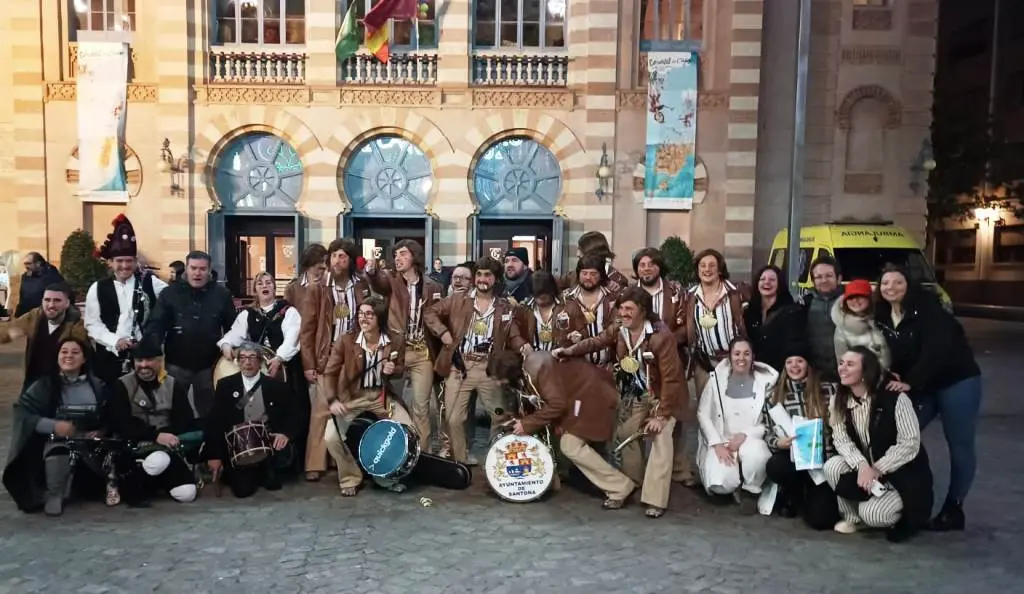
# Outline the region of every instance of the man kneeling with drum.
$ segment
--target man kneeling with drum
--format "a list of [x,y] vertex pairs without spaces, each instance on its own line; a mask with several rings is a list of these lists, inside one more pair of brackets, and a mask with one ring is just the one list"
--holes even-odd
[[294,400],[295,396],[283,381],[261,374],[262,350],[260,345],[246,340],[239,346],[237,360],[240,373],[222,378],[216,387],[213,407],[204,428],[206,440],[208,464],[215,481],[220,479],[226,482],[236,497],[242,498],[253,495],[260,485],[269,490],[279,490],[282,485],[280,475],[293,463],[294,451],[292,440],[300,421]]
[[[390,419],[398,424],[395,428],[406,432],[405,442],[418,442],[418,437],[411,433],[413,425],[410,415],[389,391],[387,378],[401,371],[396,366],[397,353],[387,335],[380,330],[386,327],[387,306],[381,297],[373,295],[357,308],[358,331],[354,330],[344,335],[334,344],[324,372],[327,401],[334,420],[328,424],[325,435],[326,445],[338,468],[339,484],[342,496],[355,496],[363,480],[362,470],[345,443],[345,436],[353,420],[364,412],[371,412],[381,419]],[[405,487],[396,480],[374,477],[378,484],[397,492],[403,491]]]
[[606,509],[620,509],[636,486],[626,475],[613,467],[590,446],[587,442],[607,442],[612,438],[619,396],[610,373],[581,359],[572,359],[559,363],[548,352],[536,351],[524,356],[514,351],[503,351],[492,356],[487,369],[488,375],[497,381],[532,396],[538,396],[543,404],[539,409],[515,421],[513,432],[518,435],[533,435],[550,424],[556,432],[561,431],[559,446],[566,458],[573,462],[588,479],[605,493],[606,499],[602,506]]

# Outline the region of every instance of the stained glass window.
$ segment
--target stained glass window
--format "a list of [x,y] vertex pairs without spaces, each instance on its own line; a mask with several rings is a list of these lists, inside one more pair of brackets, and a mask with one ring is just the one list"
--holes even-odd
[[303,165],[295,149],[286,141],[272,134],[259,132],[245,134],[231,141],[220,154],[217,163],[215,177],[215,191],[222,204],[228,209],[294,209],[303,187]]
[[557,159],[552,152],[532,139],[524,137],[510,137],[495,143],[488,147],[476,164],[473,174],[474,191],[482,213],[514,213],[525,212],[551,214],[561,193],[562,175]]
[[423,211],[433,184],[433,176],[429,158],[419,147],[404,138],[393,135],[381,135],[369,139],[358,146],[345,165],[343,176],[343,189],[354,210],[359,211]]

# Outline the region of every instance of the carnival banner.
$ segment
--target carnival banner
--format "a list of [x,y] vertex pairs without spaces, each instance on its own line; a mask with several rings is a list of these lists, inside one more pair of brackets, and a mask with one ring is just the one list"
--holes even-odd
[[80,41],[78,46],[77,98],[79,181],[79,197],[85,201],[127,202],[128,198],[122,148],[124,138],[129,48],[125,42]]
[[698,99],[697,93],[698,57],[695,52],[649,52],[648,57],[649,83],[645,165],[644,208],[660,210],[688,210],[692,208],[694,190],[696,123]]

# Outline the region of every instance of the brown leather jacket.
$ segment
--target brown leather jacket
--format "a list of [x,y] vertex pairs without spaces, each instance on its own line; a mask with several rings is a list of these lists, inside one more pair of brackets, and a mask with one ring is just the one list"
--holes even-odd
[[[40,306],[30,310],[21,316],[0,324],[0,345],[12,342],[11,330],[15,330],[16,334],[25,336],[26,342],[25,355],[23,363],[23,372],[28,373],[29,357],[32,352],[32,344],[39,327],[40,320],[44,315]],[[57,328],[58,336],[58,342],[67,338],[74,338],[89,344],[90,342],[81,312],[72,304],[68,309],[62,322]]]
[[[586,334],[586,321],[581,311],[578,307],[571,310],[566,307],[566,302],[561,298],[557,298],[554,306],[551,319],[552,341],[552,348],[567,347],[571,345],[568,336],[571,332],[577,331],[584,335]],[[537,338],[538,324],[531,299],[528,303],[521,304],[516,307],[516,316],[519,326],[520,338],[510,347],[517,350],[524,344],[534,345]]]
[[[637,350],[634,355],[644,366],[646,362],[642,358],[643,351],[653,353],[653,360],[649,362],[650,375],[648,384],[655,397],[659,400],[657,408],[653,413],[657,416],[673,416],[678,410],[688,410],[689,393],[687,384],[683,379],[683,371],[677,349],[675,337],[669,332],[652,327],[652,331],[645,336],[643,344]],[[571,356],[578,356],[608,348],[615,347],[615,360],[620,361],[627,355],[628,349],[620,331],[620,324],[611,324],[600,336],[584,340],[568,349],[567,353]]]
[[534,389],[543,402],[543,408],[521,419],[524,429],[529,433],[536,433],[549,424],[560,427],[563,431],[589,442],[604,442],[610,440],[614,430],[619,396],[611,373],[582,359],[569,359],[558,363],[548,352],[535,352],[525,356],[523,365],[525,390],[532,393]]
[[[300,310],[302,320],[299,340],[301,357],[304,370],[315,370],[321,374],[325,368],[332,348],[334,327],[334,299],[332,289],[324,284],[307,285],[307,292]],[[357,276],[355,284],[354,293],[357,309],[370,295],[369,286],[363,278]]]
[[[344,334],[331,348],[330,356],[324,369],[326,392],[325,397],[328,403],[336,399],[342,402],[347,402],[355,398],[360,391],[360,384],[362,375],[365,370],[365,359],[362,347],[357,344],[359,334],[357,330]],[[382,347],[381,358],[382,363],[388,361],[394,348],[394,343],[390,342]],[[395,370],[392,376],[397,376],[401,374],[401,369],[396,362]]]
[[[471,328],[474,317],[474,299],[471,292],[452,295],[433,305],[424,312],[424,322],[427,329],[439,339],[447,332],[451,334],[452,344],[442,347],[435,361],[435,373],[446,378],[451,371],[454,352],[461,347],[461,343]],[[515,344],[521,344],[520,330],[513,305],[505,299],[497,297],[494,303],[494,316],[492,342],[494,351],[511,348]]]
[[[677,311],[677,322],[675,332],[680,343],[687,345],[691,350],[698,348],[697,337],[698,323],[695,316],[698,284],[687,290],[683,304]],[[722,281],[726,289],[733,326],[734,336],[747,336],[743,317],[743,300],[742,295],[737,286],[726,280]],[[717,357],[725,357],[728,353],[718,353]]]
[[[402,275],[392,271],[383,271],[375,269],[373,273],[366,273],[366,278],[372,290],[388,299],[388,337],[393,342],[398,353],[399,363],[404,367],[406,333],[408,324],[410,301],[407,282]],[[421,275],[422,290],[421,299],[421,322],[427,309],[444,298],[444,291],[440,284],[428,277]],[[435,360],[440,348],[440,341],[428,331],[424,325],[425,342],[430,354],[431,360]]]

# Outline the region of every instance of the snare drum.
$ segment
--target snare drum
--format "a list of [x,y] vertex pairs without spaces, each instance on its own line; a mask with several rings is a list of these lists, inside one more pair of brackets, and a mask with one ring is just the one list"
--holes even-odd
[[551,487],[556,471],[553,457],[547,445],[539,438],[529,435],[524,436],[509,434],[497,436],[489,448],[485,462],[486,476],[493,491],[501,498],[509,502],[524,503],[537,500]]
[[407,476],[415,466],[420,456],[420,450],[418,436],[413,428],[391,420],[381,420],[370,426],[363,435],[359,443],[358,454],[359,463],[370,476],[386,479],[399,480]]
[[256,422],[249,422],[235,425],[230,432],[225,434],[232,465],[237,468],[242,468],[256,465],[267,459],[273,452],[270,435],[264,423]]

